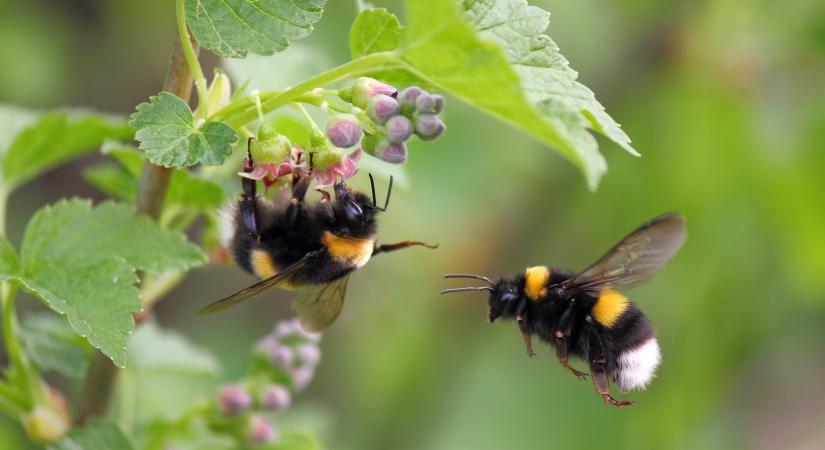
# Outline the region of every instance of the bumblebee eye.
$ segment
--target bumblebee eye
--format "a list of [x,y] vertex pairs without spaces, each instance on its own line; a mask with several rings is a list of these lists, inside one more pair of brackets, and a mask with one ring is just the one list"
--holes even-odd
[[514,299],[518,297],[517,293],[515,289],[510,288],[508,289],[502,293],[501,300],[504,301],[509,301]]
[[353,220],[363,215],[363,211],[361,207],[357,203],[353,202],[348,202],[345,206],[345,212],[349,220]]

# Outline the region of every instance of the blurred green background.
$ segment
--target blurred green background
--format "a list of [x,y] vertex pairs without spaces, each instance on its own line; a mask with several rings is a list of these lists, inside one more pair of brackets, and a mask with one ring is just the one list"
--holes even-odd
[[[629,134],[643,157],[636,159],[602,140],[610,171],[595,194],[588,191],[578,170],[552,151],[516,131],[453,100],[447,110],[448,133],[433,144],[412,143],[407,189],[395,191],[390,212],[382,218],[382,240],[418,239],[441,242],[438,251],[415,250],[379,257],[353,277],[343,317],[325,334],[319,378],[299,400],[296,414],[319,431],[329,449],[679,449],[817,449],[825,447],[825,186],[825,4],[821,0],[767,1],[546,0],[531,2],[552,12],[550,33],[581,77]],[[578,382],[559,367],[549,346],[538,346],[538,358],[528,359],[514,324],[488,324],[483,296],[439,297],[443,273],[457,270],[500,276],[540,263],[580,270],[641,222],[669,210],[682,211],[689,220],[689,238],[680,254],[661,274],[631,295],[656,325],[665,360],[657,378],[646,392],[629,394],[640,406],[621,410],[604,406],[589,383]],[[0,101],[34,107],[83,106],[126,115],[140,102],[159,91],[174,38],[173,1],[0,0]],[[157,308],[158,320],[219,354],[230,378],[244,372],[248,348],[278,320],[289,316],[288,295],[280,292],[221,315],[197,318],[194,310],[250,281],[239,269],[225,265],[196,271]],[[288,83],[348,59],[345,37],[355,12],[351,1],[332,0],[315,34],[280,56],[232,63],[237,70],[254,71],[252,87],[276,80]],[[82,180],[81,171],[100,158],[94,155],[52,172],[19,191],[9,202],[9,236],[16,245],[33,210],[66,195],[102,197]],[[0,418],[0,449],[26,448],[15,425]],[[172,403],[179,385],[156,382],[151,393]],[[376,2],[402,14],[399,2]],[[221,63],[212,55],[202,56],[209,66]]]

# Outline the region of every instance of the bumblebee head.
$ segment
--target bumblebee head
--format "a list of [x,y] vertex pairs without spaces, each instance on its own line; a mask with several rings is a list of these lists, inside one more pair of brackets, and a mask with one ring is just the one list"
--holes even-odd
[[524,282],[523,277],[518,277],[510,279],[502,279],[496,282],[487,277],[473,274],[447,274],[444,278],[467,278],[480,280],[485,282],[488,286],[480,286],[446,289],[441,291],[442,294],[455,292],[476,291],[488,291],[489,319],[491,323],[500,317],[509,318],[515,317],[518,306],[523,297]]
[[343,182],[334,184],[335,200],[332,205],[333,210],[336,221],[335,229],[333,231],[336,235],[359,238],[367,238],[372,236],[375,232],[375,215],[376,211],[373,207],[373,202],[369,197],[362,193],[352,190]]

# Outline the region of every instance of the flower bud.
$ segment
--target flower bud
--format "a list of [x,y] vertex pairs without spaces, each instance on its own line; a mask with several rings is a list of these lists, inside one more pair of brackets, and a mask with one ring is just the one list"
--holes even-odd
[[23,416],[22,421],[23,426],[29,438],[36,443],[48,444],[57,441],[63,437],[68,429],[68,424],[60,414],[52,409],[42,406],[36,406],[30,413]]
[[248,409],[252,402],[251,398],[247,391],[242,386],[231,384],[223,387],[219,394],[219,406],[224,413],[229,416],[234,416]]
[[344,155],[340,150],[329,148],[311,153],[312,158],[313,167],[319,171],[324,171],[340,163]]
[[269,354],[271,362],[278,367],[283,370],[289,370],[293,366],[294,360],[294,352],[289,346],[279,345],[273,352]]
[[438,114],[442,112],[444,108],[445,104],[445,97],[441,95],[437,94],[431,94],[431,97],[434,101],[434,113]]
[[304,366],[294,369],[291,375],[292,385],[293,389],[297,391],[303,390],[313,380],[315,368],[311,366]]
[[401,108],[397,100],[387,95],[380,94],[371,98],[367,106],[366,110],[368,117],[378,124],[385,124],[390,118],[399,114]]
[[435,107],[436,105],[435,100],[429,93],[423,93],[416,98],[416,112],[420,114],[431,114],[435,113]]
[[396,96],[398,92],[394,87],[371,78],[365,77],[361,77],[352,85],[351,96],[352,104],[362,109],[365,109],[369,101],[373,96],[381,94],[392,97]]
[[375,156],[384,161],[396,164],[401,164],[405,162],[407,158],[407,148],[405,143],[392,143],[384,137],[376,146],[374,156]]
[[386,138],[392,143],[402,143],[408,139],[412,134],[414,130],[413,123],[406,117],[401,115],[397,115],[388,120],[385,127]]
[[341,148],[348,148],[357,144],[361,137],[362,131],[359,121],[354,115],[348,114],[339,114],[330,119],[327,126],[326,134],[332,144]]
[[253,415],[250,420],[247,437],[248,443],[253,446],[274,442],[278,437],[277,429],[264,418],[258,415]]
[[278,322],[274,330],[277,337],[281,338],[292,335],[296,333],[299,327],[298,320],[283,320]]
[[302,366],[315,366],[319,363],[321,355],[320,350],[317,345],[313,344],[303,344],[298,347],[296,353],[297,351],[298,358]]
[[259,139],[251,141],[249,150],[255,163],[260,164],[277,164],[286,160],[292,154],[292,145],[290,141],[286,136],[278,134],[267,139]]
[[261,395],[261,404],[264,409],[272,411],[287,409],[290,404],[291,400],[291,395],[288,389],[281,385],[270,385],[264,389]]
[[218,111],[229,103],[231,96],[231,85],[229,77],[222,70],[216,70],[212,81],[207,91],[206,105],[207,117]]
[[415,122],[415,132],[421,139],[426,141],[435,139],[445,131],[445,125],[439,118],[434,115],[428,114],[423,114],[416,117]]
[[411,86],[401,91],[398,95],[398,100],[401,106],[402,111],[405,115],[413,112],[416,108],[416,101],[419,96],[423,93],[425,93],[420,87],[416,86]]

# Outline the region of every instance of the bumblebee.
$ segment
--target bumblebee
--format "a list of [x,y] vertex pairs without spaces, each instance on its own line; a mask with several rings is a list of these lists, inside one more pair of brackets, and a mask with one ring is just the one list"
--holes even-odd
[[[272,287],[300,291],[291,303],[306,331],[320,331],[334,321],[341,311],[350,274],[365,265],[375,255],[414,246],[437,247],[423,242],[409,241],[380,245],[376,244],[377,214],[387,210],[392,190],[391,178],[383,208],[376,205],[374,180],[370,174],[372,198],[350,188],[343,180],[333,185],[334,198],[326,191],[320,189],[321,201],[311,204],[304,201],[312,180],[311,174],[298,171],[293,176],[291,198],[273,202],[256,194],[256,180],[242,177],[242,193],[239,200],[223,209],[222,240],[238,265],[246,271],[260,277],[261,281],[205,307],[201,313],[211,313],[223,310]],[[253,168],[252,155],[248,152],[243,172],[251,172]]]
[[580,273],[543,266],[530,267],[517,276],[494,281],[487,277],[473,274],[447,274],[444,278],[469,278],[484,281],[486,286],[445,289],[441,294],[468,291],[489,291],[489,320],[503,319],[516,320],[529,356],[533,358],[532,337],[536,336],[554,347],[560,364],[579,379],[585,380],[588,374],[572,367],[567,358],[572,355],[587,361],[596,391],[608,404],[619,407],[634,405],[633,401],[615,399],[609,392],[610,379],[624,392],[643,389],[650,383],[661,360],[660,350],[650,321],[624,293],[649,279],[675,255],[686,238],[685,218],[679,214],[669,212],[640,226],[617,244],[595,263]]

